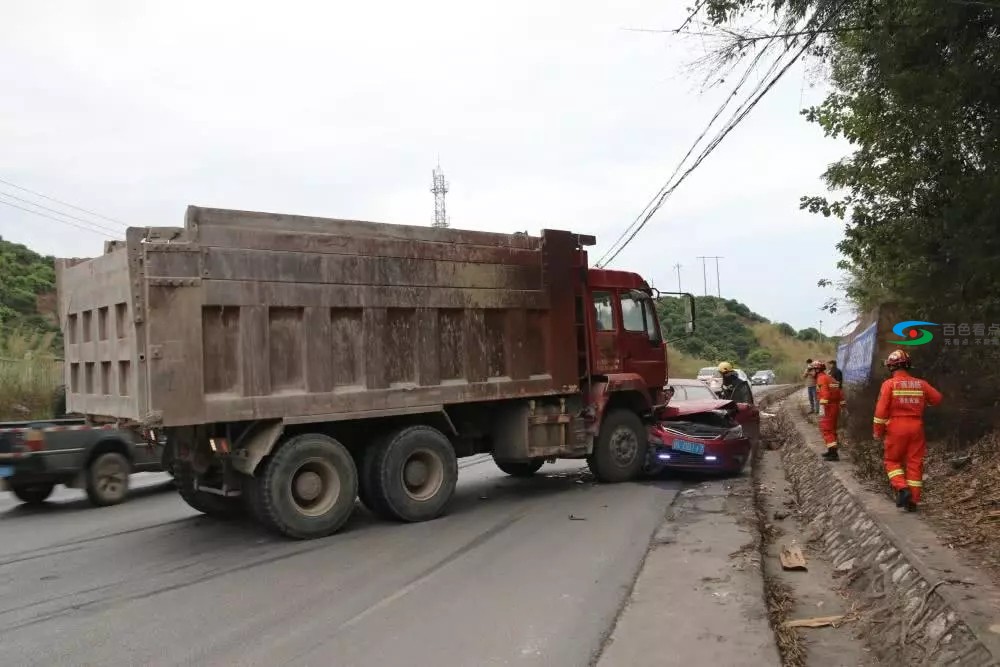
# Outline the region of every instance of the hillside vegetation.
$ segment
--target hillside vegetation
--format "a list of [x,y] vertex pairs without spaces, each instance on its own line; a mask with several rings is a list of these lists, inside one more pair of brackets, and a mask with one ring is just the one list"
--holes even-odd
[[32,333],[58,332],[56,322],[50,306],[55,289],[54,257],[40,255],[21,245],[9,242],[0,237],[0,332],[25,331]]
[[674,377],[693,377],[700,368],[728,361],[750,373],[763,369],[773,369],[781,382],[793,382],[799,380],[805,359],[832,359],[836,351],[836,339],[823,335],[813,327],[797,331],[787,323],[773,323],[736,300],[708,296],[696,298],[696,332],[685,337],[686,301],[673,297],[663,297],[656,304],[663,331],[669,343],[670,374]]

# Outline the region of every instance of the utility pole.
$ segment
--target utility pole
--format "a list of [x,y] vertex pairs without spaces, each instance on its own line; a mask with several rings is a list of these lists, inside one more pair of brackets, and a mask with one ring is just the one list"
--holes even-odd
[[678,292],[682,292],[681,281],[681,277],[680,270],[682,266],[679,262],[674,265],[675,271],[676,269],[677,276]]
[[721,288],[719,266],[719,260],[725,258],[720,256],[708,256],[704,257],[697,257],[701,259],[703,264],[703,275],[705,296],[708,296],[707,280],[706,259],[715,259],[717,278],[717,292],[720,299],[721,297]]
[[822,336],[822,329],[823,321],[821,318],[819,321],[819,332]]

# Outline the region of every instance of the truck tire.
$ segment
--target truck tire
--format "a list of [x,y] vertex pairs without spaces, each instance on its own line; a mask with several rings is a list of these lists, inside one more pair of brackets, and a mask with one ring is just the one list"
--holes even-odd
[[14,486],[11,489],[15,496],[23,502],[30,505],[37,505],[46,501],[53,491],[55,485],[52,483],[33,483]]
[[93,505],[101,507],[119,504],[127,498],[131,471],[131,464],[125,456],[117,452],[106,452],[95,457],[88,466],[86,473],[86,491],[88,498]]
[[382,439],[372,448],[370,461],[366,466],[366,476],[364,480],[371,503],[368,508],[382,517],[406,522],[417,522],[430,520],[439,516],[454,493],[458,475],[457,458],[454,449],[446,436],[432,427],[419,425],[402,428]]
[[525,461],[515,461],[494,459],[494,462],[501,471],[513,477],[522,478],[532,477],[544,464],[544,458],[537,458]]
[[279,447],[269,460],[258,468],[256,486],[259,519],[268,527],[286,536],[298,539],[311,539],[330,535],[342,527],[352,513],[358,493],[358,476],[356,466],[349,452],[342,444],[326,435],[313,433],[294,436]]
[[240,497],[226,497],[195,489],[195,473],[189,464],[179,460],[175,460],[172,467],[174,472],[174,483],[182,499],[191,507],[197,511],[213,518],[221,520],[228,520],[240,517],[245,512]]
[[381,517],[389,517],[390,513],[384,506],[380,506],[376,494],[372,491],[377,483],[377,475],[374,474],[376,458],[375,454],[376,446],[373,445],[365,448],[359,457],[358,463],[359,479],[358,497],[362,504],[371,512]]
[[609,483],[625,482],[636,478],[641,473],[646,461],[648,438],[645,427],[638,415],[626,409],[615,409],[606,415],[592,453],[587,459],[590,470],[599,481]]

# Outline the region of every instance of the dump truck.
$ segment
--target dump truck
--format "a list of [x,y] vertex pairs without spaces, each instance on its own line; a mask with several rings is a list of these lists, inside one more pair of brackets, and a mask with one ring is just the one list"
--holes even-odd
[[358,499],[375,515],[407,523],[433,519],[443,512],[456,487],[459,458],[489,452],[502,472],[529,477],[548,459],[586,459],[597,480],[622,483],[639,475],[647,456],[647,427],[665,403],[666,353],[649,284],[636,273],[588,267],[587,249],[595,237],[549,229],[537,236],[400,225],[191,206],[182,227],[129,228],[124,241],[107,242],[102,257],[57,261],[58,310],[65,337],[67,409],[87,416],[88,422],[136,429],[168,444],[169,462],[181,497],[198,511],[221,518],[250,514],[258,522],[291,538],[306,539],[333,534],[349,519]]

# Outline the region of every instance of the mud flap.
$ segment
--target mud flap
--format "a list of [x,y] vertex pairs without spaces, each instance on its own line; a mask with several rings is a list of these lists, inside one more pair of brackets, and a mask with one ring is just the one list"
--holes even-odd
[[254,472],[261,460],[271,452],[274,446],[283,433],[284,425],[282,421],[269,421],[267,422],[258,422],[240,439],[230,457],[231,466],[237,471],[249,476],[253,476]]

